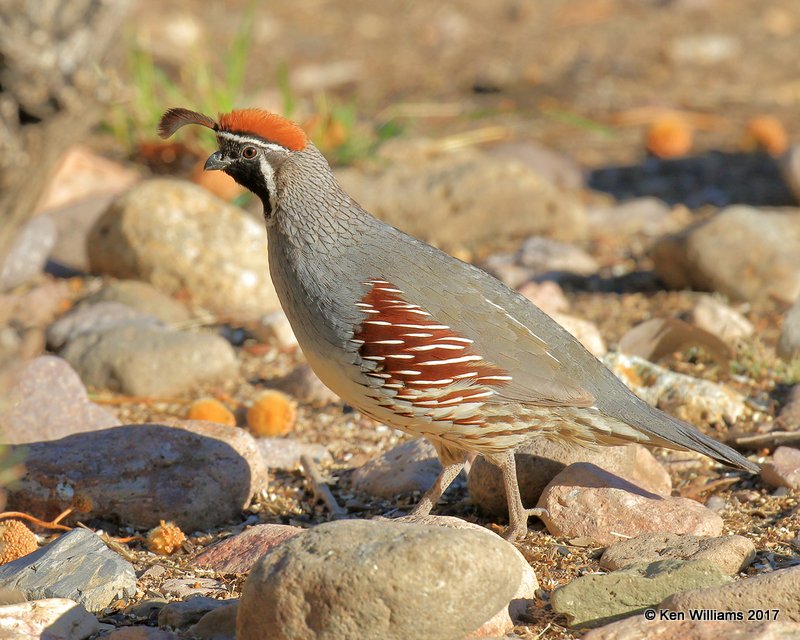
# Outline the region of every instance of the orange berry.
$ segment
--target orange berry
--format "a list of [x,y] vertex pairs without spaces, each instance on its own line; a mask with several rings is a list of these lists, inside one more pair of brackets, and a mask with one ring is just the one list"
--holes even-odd
[[181,545],[185,540],[186,536],[178,526],[171,522],[167,522],[161,520],[160,525],[152,529],[147,535],[147,548],[151,551],[159,555],[170,555],[179,549]]
[[0,564],[4,564],[29,554],[38,549],[38,545],[35,536],[25,524],[18,520],[5,520],[0,523]]
[[754,142],[757,147],[765,150],[772,155],[778,156],[783,154],[788,149],[788,135],[783,125],[780,120],[773,116],[765,115],[752,117],[748,122],[746,127],[747,136],[750,141]]
[[689,124],[679,116],[672,114],[660,117],[651,124],[647,132],[647,149],[653,154],[663,159],[676,158],[687,154],[692,147],[692,130]]
[[189,408],[187,418],[191,420],[203,420],[231,426],[236,426],[236,419],[233,413],[219,401],[213,398],[205,398],[194,401]]
[[285,435],[291,431],[294,426],[296,418],[296,407],[294,402],[288,395],[276,390],[270,390],[261,394],[247,412],[247,423],[252,433],[257,437],[268,437]]

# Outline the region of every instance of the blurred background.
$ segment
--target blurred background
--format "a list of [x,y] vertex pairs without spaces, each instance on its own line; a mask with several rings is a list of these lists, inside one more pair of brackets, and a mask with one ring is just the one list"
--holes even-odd
[[[800,11],[797,0],[658,0],[414,1],[322,0],[205,2],[182,0],[0,0],[0,427],[5,444],[32,447],[0,449],[0,501],[65,529],[79,521],[121,536],[138,569],[137,598],[161,588],[175,573],[197,583],[194,555],[214,540],[256,523],[310,527],[339,512],[362,518],[407,508],[438,474],[434,452],[409,449],[404,435],[357,413],[324,387],[303,357],[270,280],[260,204],[225,175],[201,170],[216,141],[208,130],[189,126],[165,142],[154,131],[165,109],[180,106],[212,115],[254,105],[299,121],[329,160],[344,189],[375,215],[493,273],[556,319],[644,399],[768,464],[760,479],[733,476],[683,453],[660,453],[641,466],[670,477],[674,491],[724,515],[726,532],[747,535],[759,550],[750,574],[797,564],[800,545],[796,489],[800,412]],[[575,638],[548,593],[599,568],[596,538],[539,530],[519,545],[544,586],[516,627],[522,638]],[[445,497],[439,512],[497,528],[505,516],[501,485],[474,472]],[[236,478],[214,450],[170,454],[180,479],[163,481],[161,448],[169,448],[177,426],[246,447],[247,471]],[[137,534],[171,519],[190,536],[153,553],[178,553],[162,575]],[[534,478],[525,499],[532,506],[556,472],[531,453],[519,478]],[[300,471],[300,455],[313,458],[331,478],[327,507],[316,500],[321,476]],[[236,596],[240,586],[225,579],[197,593]],[[75,499],[48,488],[60,473],[75,485]],[[153,504],[150,487],[179,486],[163,503]],[[242,485],[236,491],[208,480],[230,477]],[[142,439],[142,423],[156,423],[154,439]],[[73,457],[60,449],[69,434],[77,450]]]

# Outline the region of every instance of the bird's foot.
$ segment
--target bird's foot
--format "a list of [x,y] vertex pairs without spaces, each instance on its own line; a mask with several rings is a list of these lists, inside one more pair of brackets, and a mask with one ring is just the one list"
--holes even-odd
[[426,496],[423,496],[414,508],[409,512],[408,516],[413,517],[423,517],[429,515],[434,505],[432,501]]
[[512,542],[525,536],[528,531],[527,522],[529,517],[533,516],[538,518],[549,517],[549,512],[543,508],[532,508],[530,509],[524,509],[518,518],[512,518],[510,523],[502,535],[507,540]]

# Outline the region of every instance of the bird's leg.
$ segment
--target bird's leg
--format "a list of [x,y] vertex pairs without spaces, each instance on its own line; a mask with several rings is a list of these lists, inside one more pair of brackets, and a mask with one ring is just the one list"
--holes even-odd
[[509,526],[502,536],[511,542],[527,534],[527,522],[529,516],[540,517],[547,514],[546,508],[535,508],[527,509],[523,507],[517,478],[514,451],[507,451],[502,457],[495,461],[502,473],[507,500],[509,516]]
[[422,497],[418,503],[410,513],[411,516],[424,516],[429,514],[432,509],[438,502],[442,495],[453,481],[459,474],[465,465],[465,460],[455,462],[451,462],[445,465],[434,483],[431,487]]

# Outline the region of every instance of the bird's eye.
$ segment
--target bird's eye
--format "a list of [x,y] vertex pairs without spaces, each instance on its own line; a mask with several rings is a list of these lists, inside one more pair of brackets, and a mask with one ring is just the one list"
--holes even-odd
[[242,151],[242,157],[249,160],[255,158],[257,154],[256,148],[252,146],[246,146]]

